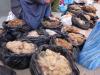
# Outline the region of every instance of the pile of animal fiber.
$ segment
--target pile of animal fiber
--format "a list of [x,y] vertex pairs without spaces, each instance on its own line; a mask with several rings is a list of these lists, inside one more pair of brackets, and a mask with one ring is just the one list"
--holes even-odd
[[17,41],[11,41],[6,44],[7,49],[8,49],[12,52],[16,54],[30,54],[34,52],[35,52],[36,48],[36,46],[34,44],[30,43],[23,41],[25,42]]
[[51,50],[47,49],[46,51],[42,51],[39,55],[38,63],[41,68],[42,72],[43,70],[43,75],[71,75],[72,71],[72,70],[70,66],[69,61],[63,56],[59,53],[54,52]]

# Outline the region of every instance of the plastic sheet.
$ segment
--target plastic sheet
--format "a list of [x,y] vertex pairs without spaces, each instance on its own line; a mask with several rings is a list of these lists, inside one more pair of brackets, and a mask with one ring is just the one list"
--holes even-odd
[[1,39],[3,39],[0,41],[6,41],[4,42],[8,41],[12,41],[20,38],[23,36],[23,33],[15,30],[16,29],[10,29],[6,31],[5,30],[4,34],[3,34]]

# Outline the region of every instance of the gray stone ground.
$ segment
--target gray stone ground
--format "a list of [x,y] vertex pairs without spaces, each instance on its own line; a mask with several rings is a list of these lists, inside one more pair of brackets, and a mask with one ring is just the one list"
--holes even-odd
[[[79,69],[81,74],[79,75],[100,75],[100,69],[98,69],[94,71],[87,70],[87,69],[77,64],[77,65]],[[17,75],[31,75],[29,69],[24,69],[26,70],[15,70],[17,73]],[[100,4],[94,4],[94,6],[97,8],[98,12],[97,10],[97,14],[100,18]],[[1,24],[6,18],[5,16],[4,16],[2,17],[0,17],[0,26]],[[59,14],[57,13],[53,13],[57,16],[59,16]],[[3,16],[5,14],[4,12]],[[2,64],[1,61],[0,64]],[[7,9],[6,7],[5,9]],[[4,1],[5,1],[6,0],[4,0]],[[1,5],[1,4],[0,3],[0,5]],[[1,8],[1,7],[0,6],[0,8]],[[7,13],[6,14],[7,16]],[[0,16],[1,16],[1,15],[0,14]]]

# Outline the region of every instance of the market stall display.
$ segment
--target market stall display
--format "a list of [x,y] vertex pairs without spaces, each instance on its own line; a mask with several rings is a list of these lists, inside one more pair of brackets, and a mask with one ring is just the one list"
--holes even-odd
[[[55,18],[55,20],[51,20],[49,19],[43,20],[40,27],[36,30],[32,30],[32,28],[28,25],[24,21],[20,19],[16,19],[8,21],[4,21],[2,25],[3,27],[4,28],[0,29],[0,58],[3,63],[8,66],[15,69],[23,69],[30,68],[31,74],[34,75],[80,75],[79,71],[75,63],[80,57],[79,56],[80,51],[82,51],[83,46],[87,39],[88,35],[88,30],[94,28],[96,22],[98,18],[98,17],[96,14],[96,9],[94,6],[90,5],[86,5],[83,3],[81,4],[75,3],[68,5],[68,9],[66,13],[60,18]],[[79,62],[83,65],[83,60]],[[87,65],[86,63],[86,67],[88,67]],[[91,68],[90,65],[89,68]]]

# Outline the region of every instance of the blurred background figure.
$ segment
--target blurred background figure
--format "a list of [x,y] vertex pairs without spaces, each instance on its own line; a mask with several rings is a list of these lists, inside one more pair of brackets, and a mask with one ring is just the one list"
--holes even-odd
[[59,3],[60,5],[60,0],[54,0],[54,2],[50,5],[52,6],[52,10],[53,12],[57,12],[58,11]]

